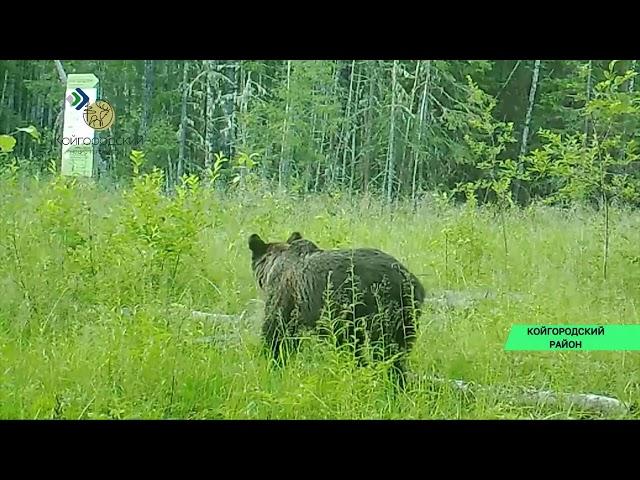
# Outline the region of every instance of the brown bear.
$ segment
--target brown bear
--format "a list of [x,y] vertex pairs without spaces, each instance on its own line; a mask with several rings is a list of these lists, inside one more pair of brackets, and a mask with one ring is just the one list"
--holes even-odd
[[249,237],[249,247],[252,253],[251,267],[258,286],[266,296],[262,336],[264,345],[276,361],[285,361],[287,350],[298,345],[297,334],[304,329],[314,329],[320,333],[328,332],[320,320],[330,311],[333,319],[331,331],[338,344],[355,347],[359,362],[363,362],[362,349],[367,344],[372,345],[374,359],[385,360],[392,359],[393,372],[402,387],[405,383],[405,358],[412,347],[416,336],[416,325],[425,296],[424,288],[418,279],[395,258],[377,249],[367,248],[324,250],[311,241],[303,238],[299,232],[294,232],[286,242],[265,243],[256,233]]

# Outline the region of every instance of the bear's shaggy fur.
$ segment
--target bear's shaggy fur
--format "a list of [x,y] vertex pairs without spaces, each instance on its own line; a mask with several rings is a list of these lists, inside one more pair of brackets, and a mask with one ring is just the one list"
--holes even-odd
[[378,359],[394,358],[393,365],[400,384],[404,385],[404,358],[413,346],[416,333],[416,325],[425,296],[425,291],[419,280],[395,258],[377,249],[366,248],[335,250],[324,250],[295,231],[286,242],[265,243],[256,233],[249,237],[249,247],[252,253],[252,270],[258,285],[265,295],[265,315],[262,333],[264,343],[275,360],[284,360],[283,352],[298,344],[295,338],[300,330],[309,328],[322,331],[319,321],[325,312],[332,311],[333,323],[339,329],[333,334],[339,344],[351,344],[360,354],[367,339],[374,348],[374,356]]

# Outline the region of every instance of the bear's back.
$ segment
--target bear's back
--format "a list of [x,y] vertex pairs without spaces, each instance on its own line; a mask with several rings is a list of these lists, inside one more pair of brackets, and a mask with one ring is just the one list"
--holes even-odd
[[[329,278],[332,290],[351,290],[352,283],[359,292],[365,296],[364,300],[372,301],[371,293],[381,287],[385,300],[402,301],[401,297],[412,295],[416,302],[421,304],[425,295],[423,287],[417,278],[400,262],[392,256],[377,249],[365,248],[332,250],[317,250],[301,259],[302,266],[301,271],[305,277],[312,277],[311,281],[316,285],[316,290],[324,292],[327,287],[327,282]],[[308,278],[304,281],[309,282]]]

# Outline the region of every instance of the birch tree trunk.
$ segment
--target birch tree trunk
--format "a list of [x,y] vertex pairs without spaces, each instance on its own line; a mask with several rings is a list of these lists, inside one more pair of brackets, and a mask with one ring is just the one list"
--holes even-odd
[[431,75],[431,60],[426,60],[426,76],[423,90],[420,104],[419,117],[419,122],[417,134],[417,147],[414,151],[414,159],[412,183],[412,203],[415,209],[416,201],[416,186],[418,167],[418,162],[421,144],[424,122],[427,104],[427,99],[430,85]]
[[397,94],[397,60],[394,59],[392,71],[392,89],[391,112],[389,137],[389,141],[387,167],[387,201],[390,205],[392,198],[392,189],[394,181],[395,153],[394,149],[395,125],[396,96]]
[[[357,124],[354,127],[352,135],[351,152],[351,166],[350,170],[349,191],[349,195],[352,196],[353,195],[353,191],[355,175],[355,169],[357,161],[356,148],[356,139],[358,128]],[[355,104],[358,105],[362,96],[362,92],[364,88],[362,80],[362,68],[360,68],[356,88],[356,100]],[[356,106],[356,111],[355,118],[357,123],[357,115],[358,111]]]
[[[330,172],[329,189],[335,188],[336,178],[340,171],[339,155],[339,151],[342,140],[342,136],[329,133],[329,148],[328,146],[329,158],[335,159],[327,164]],[[333,78],[331,94],[332,99],[338,96],[338,92],[340,75],[340,60],[336,60],[332,62],[334,67],[333,74]]]
[[281,148],[278,178],[279,187],[282,188],[284,183],[288,165],[287,158],[285,155],[288,129],[288,120],[290,104],[289,102],[291,70],[291,62],[290,59],[287,63],[287,82],[286,95],[287,97],[285,105],[285,113],[283,123],[283,127]]
[[[409,137],[414,116],[411,114],[407,120],[405,131],[404,141],[402,149],[403,150],[402,161],[400,168],[401,172],[401,178],[400,191],[405,193],[405,188],[408,186],[411,175],[410,160],[406,152],[410,153],[409,144],[410,146]],[[417,89],[421,64],[420,59],[416,63],[416,67],[414,75],[414,79],[408,104],[408,108],[410,112],[412,111]],[[412,150],[418,147],[413,145]]]
[[[592,63],[591,59],[588,63],[587,72],[586,100],[586,104],[590,103],[591,98],[592,88]],[[585,115],[584,133],[585,135],[583,146],[587,146],[586,145],[588,141],[589,131],[589,119],[588,115]]]
[[0,99],[0,107],[4,107],[5,95],[7,84],[8,74],[8,70],[5,70],[3,85],[1,94]]
[[362,165],[362,171],[363,189],[365,193],[368,193],[370,176],[370,168],[373,145],[373,134],[372,129],[373,125],[373,111],[375,87],[375,63],[371,62],[369,65],[369,91],[367,111],[365,121],[364,133],[365,143],[365,153]]
[[221,130],[221,136],[224,152],[229,159],[233,158],[235,146],[235,100],[237,95],[236,74],[237,64],[228,62],[224,65],[226,72],[223,76],[228,80],[223,83],[222,88],[223,92],[221,105],[224,116],[224,126]]
[[[529,99],[522,136],[520,152],[520,158],[518,168],[519,173],[522,173],[523,164],[521,159],[526,154],[531,120],[532,113],[535,101],[535,96],[538,84],[541,60],[535,60],[532,76],[532,81],[529,94]],[[522,186],[521,182],[518,178],[516,181],[516,198],[519,199]]]
[[144,60],[144,76],[143,97],[142,114],[140,130],[140,136],[145,138],[147,134],[152,110],[151,105],[153,92],[154,76],[154,60]]
[[[58,137],[62,137],[63,129],[64,103],[64,99],[61,99],[60,104],[60,110],[57,115],[54,124],[54,129]],[[60,60],[53,60],[56,67],[61,84],[66,88],[67,80],[67,75],[62,64]]]
[[185,60],[183,64],[182,96],[181,108],[180,129],[179,154],[175,180],[176,181],[182,177],[184,169],[185,155],[186,147],[187,115],[188,84],[187,80],[188,78],[188,67],[189,61]]
[[66,86],[67,82],[67,76],[63,66],[60,60],[54,60],[54,61],[59,78],[62,84]]
[[521,143],[520,154],[522,158],[526,153],[532,113],[535,101],[535,94],[537,89],[540,67],[540,60],[535,60],[533,73],[532,76],[532,81],[529,94],[529,100],[525,120]]
[[341,177],[341,183],[344,187],[346,173],[347,145],[349,136],[352,135],[351,122],[351,111],[353,87],[353,83],[355,71],[355,60],[353,60],[351,64],[351,70],[349,88],[346,111],[346,120],[343,124],[343,146],[344,144]]
[[205,121],[205,159],[204,163],[205,169],[210,169],[213,165],[214,146],[215,136],[214,113],[216,104],[214,95],[215,73],[215,60],[205,60],[206,82],[206,98]]

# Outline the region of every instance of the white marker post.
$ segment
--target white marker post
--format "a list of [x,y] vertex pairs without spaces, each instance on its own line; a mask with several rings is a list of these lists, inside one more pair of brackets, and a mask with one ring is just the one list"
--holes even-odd
[[93,74],[69,74],[66,88],[62,149],[62,158],[61,171],[62,175],[92,177],[94,173],[94,153],[96,149],[94,144],[95,130],[87,125],[84,118],[86,108],[96,101],[99,79]]

